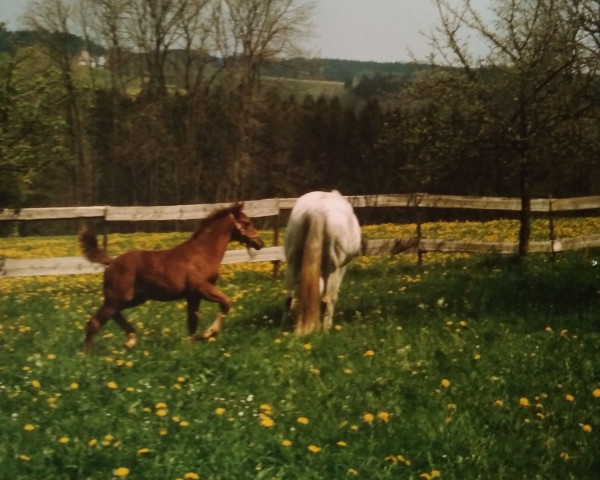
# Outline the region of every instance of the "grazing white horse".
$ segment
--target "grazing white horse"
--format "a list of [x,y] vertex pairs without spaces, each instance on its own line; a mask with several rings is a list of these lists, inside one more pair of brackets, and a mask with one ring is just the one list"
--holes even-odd
[[322,328],[331,329],[334,311],[339,289],[348,263],[360,253],[361,245],[360,227],[351,205],[339,192],[335,190],[331,192],[316,191],[305,194],[299,198],[292,209],[285,233],[284,251],[287,263],[286,280],[287,295],[282,325],[286,326],[290,311],[295,318],[295,331],[299,336]]

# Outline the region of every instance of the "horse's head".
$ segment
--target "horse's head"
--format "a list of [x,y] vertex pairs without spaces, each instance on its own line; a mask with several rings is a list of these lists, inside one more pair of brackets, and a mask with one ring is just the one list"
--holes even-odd
[[249,247],[259,250],[264,246],[264,243],[259,232],[253,224],[250,218],[242,211],[243,203],[237,203],[232,209],[230,214],[234,222],[235,227],[232,232],[231,239],[239,242]]

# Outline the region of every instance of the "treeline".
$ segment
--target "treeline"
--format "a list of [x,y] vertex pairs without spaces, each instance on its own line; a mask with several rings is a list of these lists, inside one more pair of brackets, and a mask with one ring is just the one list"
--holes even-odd
[[[249,19],[295,3],[276,0],[240,0],[236,2],[203,2],[187,0],[161,16],[140,7],[166,5],[150,0],[88,2],[89,12],[103,20],[102,28],[77,31],[85,45],[104,45],[105,68],[77,63],[70,30],[57,30],[62,12],[49,9],[58,3],[39,0],[29,23],[42,42],[29,47],[11,45],[0,59],[0,207],[98,204],[131,205],[197,203],[298,195],[309,190],[336,188],[349,195],[424,191],[447,194],[517,196],[523,200],[522,241],[526,250],[530,197],[600,194],[600,84],[598,80],[600,29],[592,0],[570,5],[552,1],[500,2],[493,31],[484,24],[468,1],[461,16],[443,0],[438,0],[442,25],[435,40],[445,54],[444,66],[411,64],[374,74],[375,66],[350,64],[300,59],[287,49],[296,27],[307,19],[294,10],[279,12],[284,24],[271,25],[273,36],[262,38],[263,31]],[[468,25],[490,44],[490,54],[483,60],[473,61],[451,25]],[[310,80],[312,95],[293,94],[293,81],[263,82],[265,75]],[[346,77],[346,91],[334,97],[319,94],[322,80]],[[164,31],[169,26],[177,36],[176,48]],[[150,28],[149,22],[162,22],[163,29]],[[192,37],[190,25],[199,29]]]

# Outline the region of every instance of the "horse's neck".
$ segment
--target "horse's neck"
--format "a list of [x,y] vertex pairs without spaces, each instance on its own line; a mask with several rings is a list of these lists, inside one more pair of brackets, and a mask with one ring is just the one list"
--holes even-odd
[[209,253],[213,257],[218,257],[220,262],[224,254],[231,237],[231,226],[229,221],[225,219],[217,223],[207,226],[200,232],[199,232],[190,240],[195,249],[200,249]]

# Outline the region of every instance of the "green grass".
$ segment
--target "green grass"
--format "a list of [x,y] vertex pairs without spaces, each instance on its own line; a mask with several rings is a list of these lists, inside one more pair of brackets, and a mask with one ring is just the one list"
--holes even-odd
[[[98,335],[91,358],[78,355],[86,319],[100,303],[100,277],[95,275],[3,280],[0,286],[0,406],[0,470],[7,479],[107,479],[128,471],[127,479],[231,479],[414,479],[440,476],[445,479],[593,479],[600,470],[600,402],[598,356],[600,349],[600,266],[592,265],[600,252],[580,252],[551,257],[533,255],[522,267],[503,257],[427,257],[424,266],[415,265],[413,257],[375,257],[354,262],[347,274],[336,312],[337,329],[300,338],[282,333],[279,326],[283,296],[282,280],[260,271],[233,272],[220,286],[236,301],[223,331],[216,341],[188,345],[185,341],[185,311],[183,303],[149,303],[126,312],[141,334],[138,346],[130,352],[122,347],[124,335],[111,323]],[[201,304],[202,326],[207,326],[217,312],[213,304]],[[260,423],[267,417],[274,422],[269,428]]]

